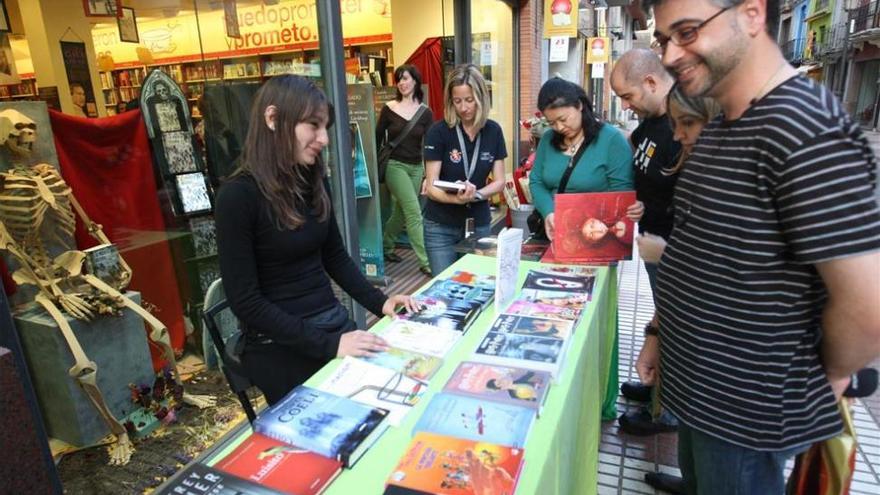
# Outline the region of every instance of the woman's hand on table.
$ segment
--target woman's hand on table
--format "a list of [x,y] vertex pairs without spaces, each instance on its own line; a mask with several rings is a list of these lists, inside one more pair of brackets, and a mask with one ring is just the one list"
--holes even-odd
[[396,294],[389,297],[383,305],[382,311],[384,315],[395,318],[397,313],[397,309],[401,306],[405,308],[407,313],[414,313],[419,311],[422,309],[419,303],[415,299],[408,295]]
[[387,350],[389,347],[388,343],[378,335],[362,330],[354,330],[356,331],[346,332],[341,336],[337,352],[337,357],[352,356],[367,356]]
[[655,264],[659,262],[666,247],[666,240],[659,236],[645,232],[644,234],[638,236],[636,239],[640,256],[645,262]]
[[555,232],[555,213],[550,213],[545,217],[544,222],[545,232],[548,238],[548,239],[552,240],[554,236]]
[[637,201],[627,207],[626,214],[628,219],[634,222],[639,222],[644,213],[645,210],[643,202]]

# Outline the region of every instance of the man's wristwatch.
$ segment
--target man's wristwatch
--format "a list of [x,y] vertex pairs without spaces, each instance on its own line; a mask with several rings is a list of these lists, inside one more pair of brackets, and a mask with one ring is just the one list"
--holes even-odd
[[645,337],[650,336],[658,336],[659,332],[659,328],[651,325],[651,323],[650,322],[645,325],[644,332]]

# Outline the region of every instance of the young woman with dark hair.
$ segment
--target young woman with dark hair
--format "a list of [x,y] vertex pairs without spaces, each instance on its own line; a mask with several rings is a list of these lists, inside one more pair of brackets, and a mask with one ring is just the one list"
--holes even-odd
[[551,78],[541,87],[538,97],[538,106],[551,127],[540,141],[529,180],[529,184],[534,203],[538,211],[544,218],[544,224],[548,237],[552,238],[554,231],[554,198],[565,171],[580,147],[587,147],[574,167],[565,190],[566,193],[620,191],[633,190],[632,150],[624,135],[609,124],[600,122],[593,112],[592,103],[582,88],[576,84],[560,78]]
[[334,296],[330,278],[359,303],[375,314],[393,316],[397,306],[404,305],[409,310],[415,310],[412,298],[402,295],[388,297],[369,284],[345,249],[325,186],[326,169],[320,154],[329,141],[327,128],[332,124],[332,107],[324,94],[311,82],[299,76],[288,75],[271,78],[257,93],[252,110],[240,166],[222,186],[217,197],[215,215],[220,266],[226,295],[242,326],[245,344],[241,359],[248,376],[264,393],[269,404],[275,403],[294,387],[302,383],[335,356],[364,355],[387,348],[382,338],[356,328],[346,310]]
[[[430,274],[429,265],[424,243],[421,207],[418,196],[424,176],[424,168],[422,154],[422,144],[424,136],[433,121],[433,113],[426,106],[418,120],[404,138],[395,147],[387,164],[385,181],[392,199],[392,212],[384,227],[384,256],[387,261],[396,262],[402,260],[394,251],[395,243],[401,231],[405,226],[410,244],[419,262],[421,271],[426,274]],[[385,143],[397,139],[424,104],[421,75],[415,66],[406,64],[395,69],[396,97],[382,108],[377,124],[376,133],[376,143],[379,148]]]

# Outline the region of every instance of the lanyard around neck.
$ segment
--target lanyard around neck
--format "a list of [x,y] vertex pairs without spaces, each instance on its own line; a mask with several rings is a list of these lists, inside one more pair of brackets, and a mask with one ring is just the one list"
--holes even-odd
[[466,179],[469,181],[475,170],[479,156],[480,145],[481,141],[481,131],[477,136],[472,158],[469,162],[468,158],[461,125],[457,125],[456,130],[458,139],[461,150],[464,168],[466,175]]

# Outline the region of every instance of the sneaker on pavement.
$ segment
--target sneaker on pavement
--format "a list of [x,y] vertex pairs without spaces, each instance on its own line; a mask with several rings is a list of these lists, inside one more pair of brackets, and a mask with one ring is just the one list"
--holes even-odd
[[657,490],[663,491],[674,494],[683,494],[684,490],[683,481],[681,477],[671,475],[664,473],[650,472],[645,474],[644,479],[646,484]]
[[647,408],[640,408],[621,415],[618,421],[621,431],[633,435],[644,436],[653,435],[659,433],[668,433],[677,431],[678,427],[678,421],[670,414],[664,411],[657,421],[653,421],[652,415]]
[[652,386],[644,385],[641,382],[631,381],[622,384],[620,388],[622,395],[627,399],[640,402],[650,402],[651,400]]

